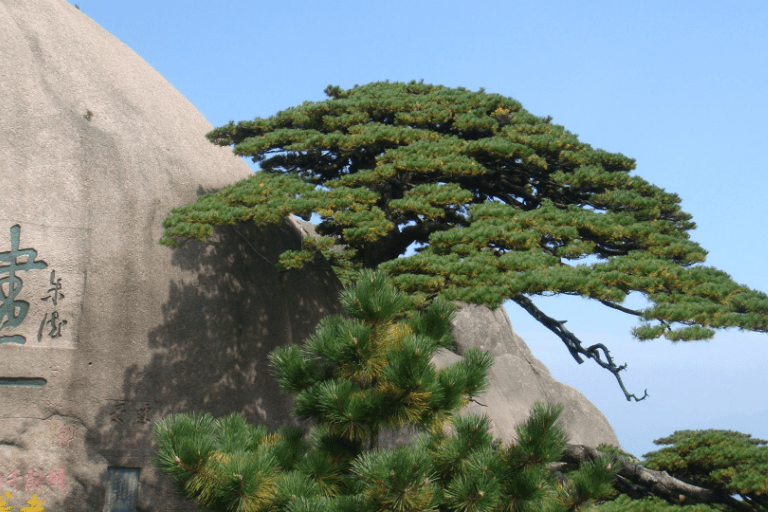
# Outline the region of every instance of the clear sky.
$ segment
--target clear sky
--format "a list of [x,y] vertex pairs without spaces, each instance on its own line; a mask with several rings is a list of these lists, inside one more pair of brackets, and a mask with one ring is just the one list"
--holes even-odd
[[[347,87],[379,80],[402,81],[412,80],[497,93],[518,99],[529,112],[552,119],[593,146],[637,159],[637,175],[683,198],[682,205],[698,225],[691,237],[709,251],[707,264],[728,272],[739,283],[768,293],[768,276],[765,271],[768,173],[768,3],[763,0],[729,2],[702,0],[589,1],[448,0],[324,1],[78,0],[81,11],[134,50],[192,102],[214,126],[269,115],[307,100],[324,100],[323,89],[330,84]],[[629,363],[622,375],[629,391],[641,396],[646,387],[650,396],[641,403],[627,402],[612,375],[589,360],[578,366],[560,340],[514,304],[506,306],[514,327],[555,378],[580,390],[607,416],[624,449],[638,456],[657,448],[652,441],[682,429],[730,429],[768,440],[768,335],[721,330],[710,342],[677,343],[661,340],[640,343],[630,337],[636,319],[580,298],[537,298],[535,303],[551,317],[568,320],[567,327],[587,345],[605,343],[618,364]]]

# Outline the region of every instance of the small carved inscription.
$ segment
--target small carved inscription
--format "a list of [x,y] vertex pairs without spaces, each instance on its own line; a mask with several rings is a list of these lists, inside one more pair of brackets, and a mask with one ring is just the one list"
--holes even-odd
[[104,508],[104,512],[135,512],[138,500],[139,468],[117,468],[109,467],[107,474],[107,493]]
[[[58,311],[55,310],[50,313],[50,319],[48,312],[45,312],[38,331],[37,341],[40,342],[43,335],[44,327],[48,337],[55,339],[62,336],[61,330],[68,322],[61,319]],[[65,298],[64,294],[61,291],[62,287],[60,278],[55,278],[55,270],[52,270],[50,276],[50,282],[53,287],[47,290],[48,295],[40,299],[43,301],[51,300],[51,304],[56,307],[59,301]],[[49,332],[46,326],[51,326]]]
[[151,407],[149,402],[138,402],[123,400],[115,400],[111,407],[110,418],[110,422],[114,424],[116,423],[125,424],[133,422],[139,425],[144,425],[150,422]]
[[70,443],[76,439],[76,431],[74,427],[69,428],[65,427],[61,427],[61,428],[58,434],[58,439],[60,444],[64,445],[68,448],[70,447]]
[[49,431],[54,439],[56,443],[69,448],[74,441],[78,438],[78,426],[76,425],[67,424],[61,421],[52,421],[47,422]]
[[138,405],[136,409],[136,419],[137,423],[143,425],[149,422],[149,418],[150,406],[148,402],[143,402]]
[[124,416],[126,408],[126,401],[118,401],[113,407],[111,414],[110,413],[112,423],[124,423]]
[[53,311],[48,319],[48,313],[46,312],[41,322],[38,334],[38,341],[40,341],[43,334],[43,330],[46,325],[50,325],[51,328],[47,335],[53,338],[61,337],[61,330],[63,326],[67,324],[67,320],[60,320],[58,311]]
[[56,306],[58,305],[58,301],[65,298],[64,294],[61,292],[62,288],[61,282],[61,278],[55,278],[55,270],[52,270],[50,276],[50,284],[54,286],[46,291],[50,294],[41,298],[42,301],[46,301],[50,299],[53,305]]

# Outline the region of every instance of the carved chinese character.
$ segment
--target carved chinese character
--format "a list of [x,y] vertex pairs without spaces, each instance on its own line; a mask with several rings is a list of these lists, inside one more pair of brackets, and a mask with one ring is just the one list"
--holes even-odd
[[51,325],[51,330],[47,334],[52,338],[57,338],[61,336],[61,330],[63,326],[67,324],[67,320],[59,320],[59,313],[55,311],[51,313],[50,321],[48,318],[48,313],[45,314],[40,326],[37,338],[39,342],[42,338],[43,330],[44,325]]
[[119,401],[116,405],[115,403],[113,410],[111,414],[111,422],[116,423],[124,423],[123,414],[125,413],[126,407],[125,401]]
[[[23,286],[23,280],[15,274],[21,271],[25,272],[34,269],[42,269],[48,266],[44,261],[35,261],[38,253],[33,249],[19,249],[20,225],[15,225],[10,228],[11,240],[11,251],[0,252],[0,329],[17,327],[24,321],[29,307],[29,303],[16,298]],[[24,344],[26,340],[22,335],[11,335],[9,336],[0,336],[0,343],[15,343]]]
[[136,410],[136,418],[138,423],[143,425],[149,422],[149,417],[150,407],[149,403],[143,402]]
[[64,477],[65,479],[65,470],[62,466],[59,470],[59,475],[56,475],[55,470],[50,470],[46,478],[46,482],[52,490],[56,490],[58,484],[58,490],[64,490],[65,486]]
[[17,489],[17,483],[19,479],[19,471],[17,470],[13,470],[8,476],[9,480],[11,481],[13,486],[13,490],[16,491]]
[[62,287],[61,282],[61,278],[55,278],[55,270],[51,270],[50,283],[54,286],[46,291],[50,294],[40,299],[46,301],[51,298],[53,306],[58,306],[58,300],[64,299],[65,295],[61,291]]
[[76,438],[75,427],[70,428],[62,427],[61,428],[58,434],[58,437],[60,444],[65,445],[69,447],[71,442]]
[[37,476],[34,469],[30,469],[27,474],[25,478],[25,491],[33,490],[37,490],[41,484],[42,478],[42,470],[38,471]]

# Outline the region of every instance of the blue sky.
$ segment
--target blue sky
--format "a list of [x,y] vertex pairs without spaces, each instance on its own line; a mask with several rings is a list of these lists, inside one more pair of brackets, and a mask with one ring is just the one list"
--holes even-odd
[[[682,197],[682,205],[698,225],[691,237],[709,251],[707,263],[728,272],[738,282],[768,292],[768,277],[765,272],[768,165],[765,149],[768,138],[768,3],[763,1],[557,1],[477,0],[471,3],[451,0],[328,1],[211,1],[79,0],[80,10],[139,54],[194,104],[214,126],[271,114],[304,101],[324,100],[323,89],[330,84],[346,87],[378,80],[426,82],[498,93],[515,98],[535,115],[548,116],[593,146],[637,159],[637,175]],[[646,387],[650,396],[643,403],[627,402],[612,375],[590,361],[578,366],[558,339],[514,304],[507,306],[514,327],[557,379],[580,390],[608,417],[624,449],[638,456],[657,448],[651,441],[684,429],[731,429],[768,440],[768,372],[768,335],[723,330],[707,343],[637,342],[628,334],[636,319],[585,300],[567,297],[535,300],[550,317],[568,320],[568,326],[585,344],[606,343],[617,364],[629,363],[622,375],[629,391],[641,396]]]

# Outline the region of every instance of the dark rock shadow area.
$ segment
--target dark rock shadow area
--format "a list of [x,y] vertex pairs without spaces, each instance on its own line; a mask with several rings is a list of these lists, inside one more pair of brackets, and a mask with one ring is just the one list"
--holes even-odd
[[[153,423],[171,413],[206,411],[217,417],[240,411],[248,421],[265,425],[272,431],[285,424],[296,424],[290,414],[292,399],[281,392],[270,370],[268,355],[275,347],[301,341],[313,332],[320,319],[328,314],[342,312],[337,300],[341,286],[327,263],[320,258],[308,269],[279,273],[275,269],[279,254],[286,249],[299,249],[300,239],[296,228],[287,223],[273,226],[240,225],[217,228],[215,236],[208,242],[187,242],[183,247],[173,250],[172,265],[197,278],[192,280],[175,280],[171,285],[167,302],[162,307],[164,320],[148,334],[146,344],[151,356],[146,366],[132,365],[124,369],[123,400],[113,400],[100,409],[86,440],[89,458],[95,462],[105,456],[111,466],[141,468],[138,511],[196,510],[192,504],[174,498],[168,480],[150,465],[156,447],[152,435]],[[106,488],[76,486],[86,490],[86,495],[75,493],[69,497],[65,510],[102,510]],[[108,340],[115,350],[120,350],[119,340]]]

